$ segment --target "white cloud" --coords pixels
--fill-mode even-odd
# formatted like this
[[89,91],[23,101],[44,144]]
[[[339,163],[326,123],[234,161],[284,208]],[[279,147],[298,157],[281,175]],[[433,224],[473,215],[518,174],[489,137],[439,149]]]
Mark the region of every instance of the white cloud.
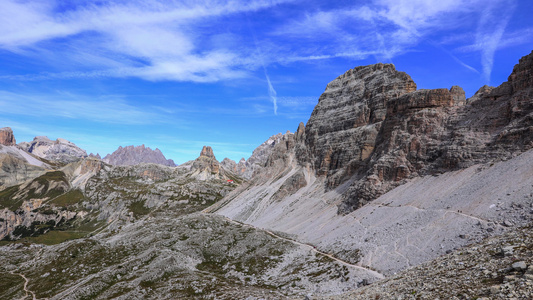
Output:
[[[208,0],[200,2],[194,1],[106,1],[101,4],[83,3],[70,10],[59,12],[54,1],[29,1],[22,3],[12,0],[3,0],[1,13],[2,25],[0,29],[0,47],[20,54],[42,58],[53,58],[64,65],[70,62],[77,65],[86,63],[93,70],[58,72],[57,77],[86,76],[138,77],[149,80],[212,81],[247,76],[246,68],[250,63],[240,49],[227,50],[215,48],[203,48],[199,46],[208,33],[198,29],[213,18],[268,8],[287,1],[280,0],[260,1],[226,1]],[[48,76],[55,77],[51,74],[41,74],[36,77]],[[60,39],[68,39],[67,43],[62,44]]]
[[[81,2],[68,10],[57,9],[61,1],[29,1],[3,0],[0,15],[0,47],[16,53],[46,61],[57,69],[49,73],[29,74],[22,76],[5,76],[1,78],[28,79],[89,77],[136,77],[153,81],[164,80],[206,82],[248,77],[250,72],[274,62],[285,63],[319,60],[342,57],[357,60],[373,56],[380,60],[390,61],[394,57],[409,51],[424,41],[438,39],[431,44],[454,47],[459,51],[481,51],[483,75],[489,79],[495,51],[505,43],[523,43],[525,39],[518,36],[512,39],[503,36],[516,0],[376,0],[360,5],[356,4],[324,11],[313,7],[280,22],[270,35],[264,35],[270,29],[261,24],[260,40],[248,45],[242,31],[234,30],[219,20],[272,8],[295,0],[261,0],[149,1],[133,0],[129,1],[109,0],[96,4],[91,1]],[[445,51],[459,64],[471,70],[476,70],[450,52]],[[475,40],[474,45],[457,48],[457,40],[463,43]],[[465,38],[464,28],[474,29],[475,34]],[[277,18],[285,12],[281,10],[276,12]],[[257,51],[258,47],[266,54]]]
[[151,124],[164,122],[167,118],[164,114],[151,111],[131,105],[119,97],[101,97],[95,100],[88,97],[66,93],[48,94],[44,95],[36,94],[21,94],[4,91],[0,91],[0,106],[4,112],[9,112],[10,115],[15,115],[58,117],[70,119],[80,119],[94,121],[103,123],[126,124]]
[[485,6],[478,24],[478,28],[476,34],[476,44],[481,45],[481,60],[483,71],[483,77],[488,85],[490,82],[490,76],[492,71],[494,56],[507,25],[514,10],[514,2],[510,0],[497,3],[491,2]]
[[[279,36],[288,36],[292,39],[298,39],[303,42],[315,39],[327,40],[332,47],[319,49],[310,47],[309,53],[294,51],[294,54],[285,59],[286,62],[325,59],[340,57],[356,59],[364,59],[373,55],[379,60],[390,60],[394,57],[410,50],[422,43],[426,42],[441,50],[466,69],[479,73],[475,68],[461,60],[444,46],[453,47],[460,51],[479,51],[481,55],[482,75],[488,82],[492,67],[495,50],[508,44],[524,43],[530,39],[531,32],[504,35],[505,29],[516,5],[516,0],[495,0],[491,1],[475,0],[375,0],[362,6],[349,8],[313,12],[280,27],[275,33]],[[458,43],[468,43],[475,39],[474,45],[456,47]],[[467,34],[470,29],[474,34]]]

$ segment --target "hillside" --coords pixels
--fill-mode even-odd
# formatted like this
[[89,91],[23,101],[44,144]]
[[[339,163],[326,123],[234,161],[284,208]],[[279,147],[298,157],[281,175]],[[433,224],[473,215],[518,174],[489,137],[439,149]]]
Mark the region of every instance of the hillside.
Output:
[[300,124],[296,132],[287,134],[273,147],[262,171],[208,210],[257,227],[289,233],[299,240],[338,257],[389,275],[490,236],[501,234],[531,222],[531,214],[523,208],[532,204],[533,183],[531,174],[533,109],[533,53],[522,58],[514,68],[509,80],[496,88],[483,87],[472,97],[466,100],[460,88],[429,90],[415,90],[416,85],[407,74],[395,70],[394,66],[381,64],[355,68],[329,83],[306,125]]
[[144,146],[120,148],[102,160],[64,139],[35,138],[33,142],[17,144],[11,128],[0,128],[0,273],[0,298],[95,299],[384,299],[451,298],[525,298],[531,291],[531,227],[533,216],[533,51],[516,65],[507,81],[495,88],[485,86],[467,100],[461,87],[419,91],[411,77],[388,63],[356,67],[329,83],[306,124],[300,123],[295,133],[275,134],[259,145],[247,161],[217,160],[214,149],[204,145],[197,158],[177,166],[165,159],[161,152]]

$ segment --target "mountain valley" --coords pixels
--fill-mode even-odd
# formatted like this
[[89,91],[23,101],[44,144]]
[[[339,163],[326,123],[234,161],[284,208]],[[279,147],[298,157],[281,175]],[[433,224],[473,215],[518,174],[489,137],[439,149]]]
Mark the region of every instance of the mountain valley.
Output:
[[497,87],[484,86],[469,99],[458,85],[447,89],[419,90],[411,77],[388,63],[357,67],[330,81],[307,122],[298,124],[295,133],[275,134],[258,147],[246,161],[217,160],[213,148],[204,145],[197,159],[177,165],[156,148],[125,146],[101,159],[64,139],[51,140],[41,136],[18,144],[10,127],[0,129],[0,270],[0,299],[404,299],[528,299],[533,291],[533,234],[533,52],[520,59],[506,82]]

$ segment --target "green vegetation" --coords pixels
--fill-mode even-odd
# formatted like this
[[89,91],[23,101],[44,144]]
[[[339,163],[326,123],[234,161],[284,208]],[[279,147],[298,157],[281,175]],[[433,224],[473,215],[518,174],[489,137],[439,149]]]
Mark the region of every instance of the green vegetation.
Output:
[[86,199],[82,192],[78,189],[74,189],[53,199],[48,203],[54,204],[57,206],[64,207],[68,207],[79,203]]
[[[68,187],[68,181],[65,175],[62,171],[55,171],[46,173],[39,177],[33,180],[32,184],[29,185],[32,186],[36,182],[42,187],[36,188],[30,188],[27,194],[26,199],[37,198],[43,198],[47,197],[50,198],[54,198],[59,196],[66,192],[65,187]],[[52,182],[59,182],[64,184],[63,186],[61,185],[56,188],[51,189],[50,186]]]
[[[37,221],[32,222],[31,226],[29,227],[25,227],[27,226],[20,225],[16,227],[15,228],[12,233],[13,236],[21,238],[40,235],[45,233],[46,232],[52,227],[56,225],[56,222],[53,220],[51,220],[47,222],[46,223]],[[6,236],[5,239],[9,241],[9,236]]]
[[[0,208],[7,208],[12,211],[17,210],[22,204],[24,200],[28,200],[34,198],[55,198],[65,193],[65,190],[68,186],[68,182],[64,173],[60,171],[52,171],[54,172],[49,172],[33,180],[28,186],[28,190],[19,190],[21,186],[20,185],[9,187],[2,191],[0,191]],[[71,203],[68,201],[74,201],[75,197],[80,197],[76,194],[72,194],[59,200],[61,202]],[[52,182],[60,182],[61,184],[55,188],[50,188]]]
[[48,172],[42,175],[34,180],[43,185],[45,185],[52,181],[61,181],[67,183],[69,182],[66,178],[65,174],[61,171],[51,171],[53,172]]
[[6,236],[4,240],[0,241],[0,245],[6,245],[10,243],[35,243],[49,245],[53,245],[61,243],[68,240],[78,239],[86,236],[90,233],[104,226],[104,222],[100,221],[87,219],[83,220],[78,220],[74,218],[69,220],[62,219],[56,224],[55,220],[50,220],[47,222],[33,222],[30,227],[21,226],[17,226],[11,235],[21,239],[10,241],[10,236]]
[[148,214],[150,211],[150,209],[145,207],[145,202],[143,199],[142,201],[138,201],[131,203],[128,207],[130,211],[134,213],[135,216],[139,216]]
[[34,237],[27,238],[26,241],[33,242],[31,243],[36,243],[48,245],[53,245],[58,244],[64,242],[68,240],[78,239],[83,237],[87,235],[87,232],[73,231],[63,231],[51,230],[44,234]]
[[7,208],[12,211],[14,211],[19,208],[22,204],[23,203],[23,199],[14,199],[15,194],[18,192],[19,187],[18,185],[16,186],[9,187],[4,190],[0,192],[0,209]]
[[2,272],[0,283],[0,291],[2,291],[2,295],[6,299],[22,299],[25,294],[23,288],[24,283],[24,279],[20,275],[11,274],[7,272]]

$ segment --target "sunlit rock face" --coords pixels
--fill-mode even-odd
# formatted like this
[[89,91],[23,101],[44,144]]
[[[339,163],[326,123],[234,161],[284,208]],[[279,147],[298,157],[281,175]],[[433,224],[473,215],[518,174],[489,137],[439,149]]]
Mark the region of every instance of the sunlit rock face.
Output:
[[9,127],[5,127],[0,129],[0,144],[3,145],[8,146],[12,146],[16,144],[16,141],[11,128]]
[[32,142],[23,142],[18,145],[20,148],[34,155],[44,159],[58,162],[67,163],[79,160],[79,159],[87,157],[86,151],[80,148],[70,141],[60,138],[54,141],[45,136],[39,136],[34,138]]
[[507,82],[495,88],[484,86],[472,97],[466,100],[464,91],[460,86],[430,90],[416,90],[416,85],[408,74],[397,71],[392,64],[381,64],[359,67],[348,71],[328,84],[305,127],[297,136],[295,154],[300,164],[311,167],[317,176],[325,176],[325,184],[328,189],[333,189],[352,179],[349,189],[343,193],[343,200],[338,211],[345,213],[358,208],[409,179],[428,174],[435,174],[467,167],[477,163],[505,159],[531,148],[533,126],[530,117],[533,111],[532,91],[533,83],[532,75],[533,53],[519,60]]

